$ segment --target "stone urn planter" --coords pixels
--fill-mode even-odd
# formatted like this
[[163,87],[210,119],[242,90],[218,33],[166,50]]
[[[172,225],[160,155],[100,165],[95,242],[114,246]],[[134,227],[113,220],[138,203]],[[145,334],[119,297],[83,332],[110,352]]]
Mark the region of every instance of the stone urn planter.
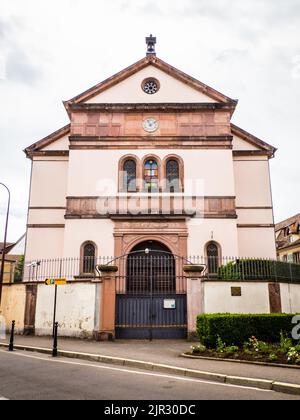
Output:
[[183,266],[183,270],[187,278],[197,279],[200,278],[205,270],[205,266],[201,265],[194,265],[190,264],[192,265],[185,265]]
[[116,266],[104,265],[100,265],[98,266],[97,267],[97,271],[101,273],[101,275],[108,275],[113,274],[118,272],[118,267]]

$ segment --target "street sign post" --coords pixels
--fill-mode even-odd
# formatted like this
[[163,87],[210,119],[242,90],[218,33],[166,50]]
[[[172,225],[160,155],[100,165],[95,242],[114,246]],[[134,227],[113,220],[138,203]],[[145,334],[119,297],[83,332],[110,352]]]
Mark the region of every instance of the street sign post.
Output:
[[66,279],[58,278],[50,278],[45,280],[45,285],[48,286],[55,286],[54,302],[53,321],[53,339],[55,335],[56,311],[57,307],[57,296],[58,286],[66,285],[67,284],[67,280]]
[[50,286],[56,286],[65,285],[67,284],[67,280],[65,279],[46,279],[45,281],[45,285]]

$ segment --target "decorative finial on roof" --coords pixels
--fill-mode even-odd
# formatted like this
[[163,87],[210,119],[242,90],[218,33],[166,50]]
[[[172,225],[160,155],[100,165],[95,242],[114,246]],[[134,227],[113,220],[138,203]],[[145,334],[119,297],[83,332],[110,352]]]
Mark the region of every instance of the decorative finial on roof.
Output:
[[152,33],[149,37],[146,37],[147,51],[147,56],[156,56],[155,46],[156,44],[156,37],[153,37]]

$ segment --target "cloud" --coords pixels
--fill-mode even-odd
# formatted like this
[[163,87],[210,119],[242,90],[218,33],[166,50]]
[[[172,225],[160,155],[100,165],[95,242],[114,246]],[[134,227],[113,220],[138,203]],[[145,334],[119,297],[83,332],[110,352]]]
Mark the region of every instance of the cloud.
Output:
[[0,46],[2,51],[1,56],[1,76],[0,80],[4,80],[10,82],[18,82],[31,85],[41,79],[42,75],[41,69],[36,65],[26,52],[25,46],[23,46],[21,42],[22,38],[22,31],[23,29],[17,19],[11,18],[6,20],[0,18]]
[[31,63],[29,58],[24,51],[20,50],[16,45],[7,55],[6,73],[8,81],[12,81],[21,82],[27,84],[33,84],[38,81],[41,77],[41,73],[39,69]]

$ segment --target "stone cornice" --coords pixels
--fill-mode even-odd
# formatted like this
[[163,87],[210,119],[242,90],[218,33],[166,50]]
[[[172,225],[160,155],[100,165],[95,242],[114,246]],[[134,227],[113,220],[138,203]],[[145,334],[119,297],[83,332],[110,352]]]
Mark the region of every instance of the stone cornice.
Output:
[[35,157],[68,157],[69,155],[69,151],[61,150],[51,150],[43,151],[27,150],[26,153],[27,157],[31,159]]
[[136,113],[145,112],[194,112],[204,110],[214,110],[212,111],[225,110],[232,111],[236,107],[230,103],[159,103],[141,103],[137,104],[133,103],[120,103],[116,104],[106,103],[101,103],[97,104],[89,103],[88,104],[84,103],[76,104],[78,103],[71,103],[68,108],[73,112],[118,112],[127,113],[138,112]]
[[274,153],[276,153],[272,150],[234,150],[233,152],[233,156],[236,157],[255,156],[266,156],[270,158],[274,157]]
[[86,150],[109,149],[129,150],[130,149],[149,149],[149,147],[154,147],[158,149],[223,149],[232,150],[232,136],[223,135],[225,136],[193,136],[189,137],[179,136],[129,136],[120,137],[80,136],[70,136],[70,150]]

